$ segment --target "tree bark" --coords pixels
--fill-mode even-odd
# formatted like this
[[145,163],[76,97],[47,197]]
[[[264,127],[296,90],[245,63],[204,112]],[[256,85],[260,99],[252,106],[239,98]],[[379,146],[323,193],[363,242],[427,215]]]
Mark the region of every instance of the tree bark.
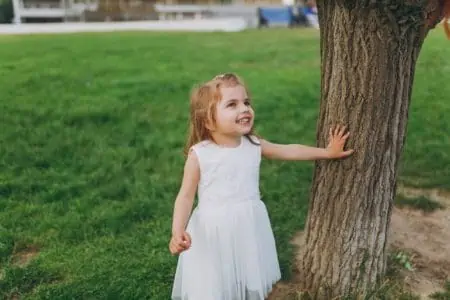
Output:
[[366,291],[375,286],[386,270],[386,246],[393,201],[396,191],[397,169],[405,139],[410,100],[416,62],[422,45],[429,28],[434,27],[436,20],[431,25],[427,23],[429,16],[436,16],[436,12],[440,7],[440,1],[400,0],[321,0],[318,4],[321,39],[321,101],[317,132],[318,146],[325,148],[330,127],[337,124],[347,124],[351,134],[347,148],[355,149],[353,156],[344,160],[332,161],[318,161],[315,166],[305,238],[305,244],[300,255],[299,266],[301,287],[317,299],[330,299],[359,291]]

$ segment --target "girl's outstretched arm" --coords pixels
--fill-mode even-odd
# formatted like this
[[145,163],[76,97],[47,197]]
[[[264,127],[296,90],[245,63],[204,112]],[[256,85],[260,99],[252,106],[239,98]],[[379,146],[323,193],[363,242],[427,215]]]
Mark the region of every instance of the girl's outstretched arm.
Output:
[[329,143],[327,148],[320,148],[296,144],[291,144],[287,145],[271,143],[265,140],[261,139],[262,155],[265,157],[270,159],[289,160],[311,160],[330,159],[343,158],[350,155],[355,151],[351,150],[344,151],[344,146],[346,141],[349,136],[349,133],[345,133],[345,126],[342,127],[338,126],[330,129]]
[[196,192],[200,177],[200,169],[198,159],[194,151],[191,151],[186,160],[184,169],[184,173],[181,186],[175,201],[173,216],[172,232],[172,236],[169,247],[170,251],[174,254],[179,253],[189,248],[191,243],[191,239],[189,235],[185,230],[192,208]]

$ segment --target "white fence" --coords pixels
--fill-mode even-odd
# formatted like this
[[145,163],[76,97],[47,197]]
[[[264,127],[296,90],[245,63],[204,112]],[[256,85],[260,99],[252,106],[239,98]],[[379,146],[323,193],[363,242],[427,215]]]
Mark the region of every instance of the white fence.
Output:
[[100,22],[84,23],[80,22],[72,23],[59,23],[25,24],[10,24],[4,25],[0,24],[0,35],[39,34],[89,32],[101,32],[124,31],[190,31],[209,32],[214,31],[235,32],[245,30],[247,27],[246,21],[241,18],[229,18],[227,19],[214,19],[192,20],[149,21],[119,22]]
[[219,18],[243,18],[246,22],[248,28],[254,28],[258,26],[258,5],[252,5],[232,4],[224,5],[187,5],[171,4],[173,5],[165,4],[155,4],[155,10],[158,14],[160,20],[169,20],[173,19],[178,20],[189,18],[197,19],[212,18],[210,19]]
[[97,1],[93,0],[82,0],[84,1],[76,0],[77,1],[72,0],[48,1],[49,2],[41,1],[35,1],[13,0],[14,16],[14,23],[21,23],[26,18],[36,18],[59,19],[63,20],[67,18],[81,18],[85,10],[96,10],[98,5]]

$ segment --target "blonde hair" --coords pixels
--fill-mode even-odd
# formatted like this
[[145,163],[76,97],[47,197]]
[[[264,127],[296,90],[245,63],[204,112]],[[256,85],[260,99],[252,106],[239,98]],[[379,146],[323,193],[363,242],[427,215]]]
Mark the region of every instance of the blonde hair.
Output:
[[[217,104],[222,98],[220,90],[221,87],[233,87],[239,85],[244,87],[249,97],[250,97],[248,88],[239,76],[233,73],[225,73],[216,76],[211,80],[199,85],[192,90],[190,98],[190,110],[189,129],[188,136],[184,151],[184,154],[187,155],[193,145],[205,140],[209,140],[214,141],[210,131],[207,127],[208,124],[215,125],[216,121],[216,110]],[[253,127],[246,136],[251,142],[255,144],[249,136],[254,135]]]

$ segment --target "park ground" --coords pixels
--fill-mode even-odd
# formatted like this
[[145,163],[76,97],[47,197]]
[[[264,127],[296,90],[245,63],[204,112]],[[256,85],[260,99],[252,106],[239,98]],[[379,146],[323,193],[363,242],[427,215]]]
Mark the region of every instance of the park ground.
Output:
[[[275,142],[314,144],[320,94],[319,36],[316,30],[271,29],[236,33],[113,33],[56,35],[0,36],[0,198],[0,296],[9,299],[168,299],[177,259],[169,254],[167,244],[170,237],[173,202],[180,183],[183,166],[183,149],[188,113],[188,94],[193,84],[226,71],[238,72],[250,87],[257,116],[256,129],[260,135]],[[406,286],[418,286],[414,280],[430,281],[434,291],[443,289],[446,279],[442,274],[443,263],[450,264],[448,245],[449,210],[446,210],[450,188],[450,108],[448,79],[450,48],[442,30],[438,29],[426,39],[417,67],[409,118],[407,139],[400,166],[399,194],[393,220],[392,263],[397,278],[402,278]],[[295,242],[305,224],[313,162],[285,162],[263,161],[261,173],[261,191],[271,217],[278,247],[283,279],[272,297],[295,297]],[[442,292],[439,297],[446,300],[449,295]],[[423,250],[426,244],[438,246]]]

